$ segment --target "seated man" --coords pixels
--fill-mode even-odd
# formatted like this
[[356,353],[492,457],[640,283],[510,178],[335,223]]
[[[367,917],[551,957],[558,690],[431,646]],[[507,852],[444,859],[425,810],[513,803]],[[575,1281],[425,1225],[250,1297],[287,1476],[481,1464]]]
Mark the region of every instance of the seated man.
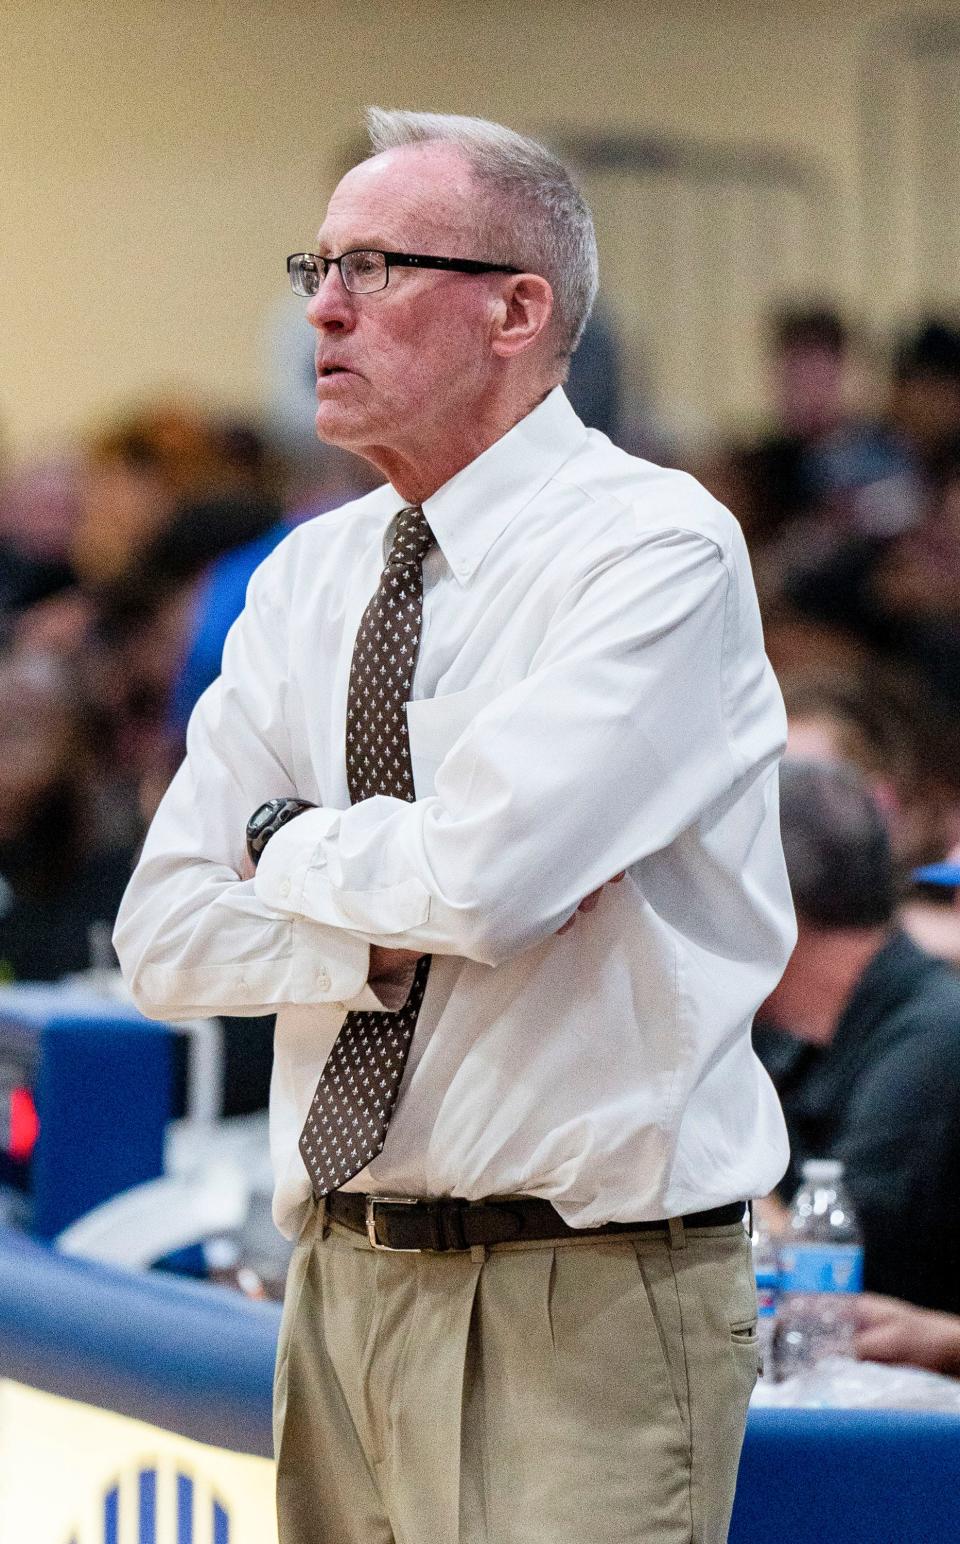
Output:
[[960,1178],[960,979],[950,967],[921,951],[896,925],[897,879],[884,823],[859,775],[845,766],[787,760],[781,768],[781,827],[798,920],[798,944],[781,982],[763,1006],[755,1036],[757,1049],[779,1091],[791,1139],[792,1161],[779,1192],[788,1201],[806,1158],[841,1158],[864,1235],[866,1287],[931,1308],[960,1311],[960,1216],[956,1203]]

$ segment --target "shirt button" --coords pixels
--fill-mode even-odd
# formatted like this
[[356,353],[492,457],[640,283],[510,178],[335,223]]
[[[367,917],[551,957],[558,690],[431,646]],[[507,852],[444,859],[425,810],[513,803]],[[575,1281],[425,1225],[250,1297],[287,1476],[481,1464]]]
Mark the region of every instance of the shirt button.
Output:
[[291,885],[289,879],[284,879],[279,886],[279,893],[285,897],[289,895],[291,889]]
[[346,1011],[345,1003],[341,1001],[336,1001],[331,1004],[331,1006],[337,1013],[345,1013]]
[[316,984],[321,991],[329,990],[331,982],[329,974],[326,969],[319,969],[316,975]]

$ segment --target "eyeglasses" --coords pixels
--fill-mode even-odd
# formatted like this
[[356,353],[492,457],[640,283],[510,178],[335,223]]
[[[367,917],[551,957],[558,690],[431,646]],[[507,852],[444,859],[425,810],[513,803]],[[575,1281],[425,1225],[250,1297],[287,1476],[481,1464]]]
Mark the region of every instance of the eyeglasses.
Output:
[[291,254],[287,259],[287,270],[293,291],[300,296],[311,297],[317,294],[331,267],[336,265],[346,291],[362,294],[380,291],[388,285],[391,267],[418,268],[476,274],[493,272],[515,274],[522,271],[514,267],[471,260],[364,249],[355,249],[333,258],[307,252]]

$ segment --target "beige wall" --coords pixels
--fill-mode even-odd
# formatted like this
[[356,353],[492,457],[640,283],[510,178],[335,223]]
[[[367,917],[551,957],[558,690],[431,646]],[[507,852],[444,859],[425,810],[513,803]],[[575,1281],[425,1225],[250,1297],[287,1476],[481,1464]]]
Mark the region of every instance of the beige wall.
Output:
[[[311,239],[340,150],[366,101],[481,113],[539,132],[625,127],[725,142],[762,141],[813,158],[840,192],[832,276],[838,293],[859,298],[856,85],[867,39],[881,16],[945,6],[853,3],[603,3],[599,0],[363,0],[363,4],[271,0],[0,0],[0,292],[4,298],[0,359],[0,425],[14,456],[61,443],[111,407],[159,387],[187,387],[240,406],[259,404],[265,388],[266,318],[284,294],[283,256]],[[714,343],[737,385],[724,406],[749,411],[760,393],[745,319],[732,336]],[[632,245],[630,226],[602,193],[602,245],[612,253],[614,302],[632,311],[621,248]],[[697,382],[694,335],[688,380],[681,353],[671,387],[701,413],[717,405]]]

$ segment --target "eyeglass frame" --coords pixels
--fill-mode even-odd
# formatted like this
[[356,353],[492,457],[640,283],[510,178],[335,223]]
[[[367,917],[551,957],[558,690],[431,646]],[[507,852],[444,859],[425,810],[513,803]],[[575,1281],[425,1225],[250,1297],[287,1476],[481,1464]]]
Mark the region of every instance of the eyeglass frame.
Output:
[[[352,294],[368,294],[379,293],[388,286],[391,266],[473,274],[492,273],[519,274],[525,270],[508,265],[489,263],[475,260],[386,251],[364,247],[350,250],[334,257],[306,251],[290,254],[286,260],[287,273],[294,293],[304,298],[313,298],[327,277],[331,266],[336,266],[345,290]],[[341,264],[344,259],[361,252],[371,253],[384,259],[384,283],[371,290],[353,290],[345,281]],[[318,288],[308,296],[295,288],[292,264],[307,257],[318,265]],[[322,279],[319,275],[321,264],[323,268]]]

